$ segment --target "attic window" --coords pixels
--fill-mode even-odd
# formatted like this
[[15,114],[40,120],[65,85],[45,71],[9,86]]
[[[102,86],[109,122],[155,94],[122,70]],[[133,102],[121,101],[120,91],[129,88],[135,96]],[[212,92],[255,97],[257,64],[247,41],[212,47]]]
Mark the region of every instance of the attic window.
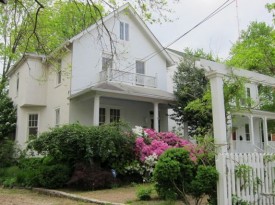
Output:
[[129,25],[128,23],[120,22],[120,39],[123,40],[129,41]]

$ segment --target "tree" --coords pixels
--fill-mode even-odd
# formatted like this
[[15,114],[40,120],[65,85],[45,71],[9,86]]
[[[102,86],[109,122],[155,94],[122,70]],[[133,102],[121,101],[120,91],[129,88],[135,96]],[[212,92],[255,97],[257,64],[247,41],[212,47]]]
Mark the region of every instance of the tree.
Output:
[[1,109],[0,116],[0,144],[3,143],[4,140],[9,139],[13,139],[14,137],[16,126],[16,109],[13,104],[12,100],[8,97],[7,90],[5,89],[5,85],[1,84],[0,85],[0,111]]
[[248,30],[242,31],[240,39],[232,46],[230,53],[231,56],[227,63],[230,66],[246,69],[259,72],[265,74],[275,76],[275,32],[273,27],[269,26],[263,22],[253,22],[249,25]]
[[178,67],[178,69],[175,73],[174,77],[175,89],[174,93],[176,97],[176,104],[172,106],[175,113],[170,117],[180,123],[188,122],[189,134],[192,135],[202,135],[212,130],[212,118],[211,99],[211,95],[209,87],[209,83],[204,74],[204,70],[197,68],[195,64],[197,58],[202,58],[210,60],[214,60],[212,54],[207,54],[201,49],[194,51],[187,48],[181,62]]
[[[14,62],[25,52],[36,52],[42,54],[47,54],[60,45],[65,40],[75,35],[81,30],[86,29],[91,23],[95,23],[97,19],[102,19],[106,13],[103,9],[104,8],[109,12],[115,11],[120,6],[126,2],[123,0],[112,0],[100,1],[101,5],[94,0],[87,0],[86,2],[75,0],[60,1],[30,0],[23,1],[11,0],[0,10],[0,36],[2,36],[2,43],[0,45],[0,57],[2,58],[3,64],[2,80],[6,81],[6,74]],[[168,1],[159,0],[155,1],[139,0],[129,1],[142,17],[149,22],[159,22],[162,20],[168,20],[166,14],[170,12],[168,5]],[[102,30],[105,30],[109,36],[111,47],[113,44],[111,33],[104,25]],[[180,0],[174,0],[174,2],[178,2]]]
[[26,11],[25,6],[30,4],[32,0],[27,0],[24,6],[15,1],[10,1],[0,13],[1,19],[1,27],[0,32],[3,36],[0,55],[3,60],[3,67],[2,80],[6,81],[6,75],[15,60],[17,60],[24,52],[33,52],[43,54],[48,54],[58,47],[65,41],[78,33],[97,21],[104,13],[103,8],[99,5],[94,5],[94,7],[89,7],[83,3],[77,2],[67,2],[57,1],[51,5],[51,1],[47,1],[48,6],[40,12],[38,19],[35,19],[37,14],[36,9],[31,7]]

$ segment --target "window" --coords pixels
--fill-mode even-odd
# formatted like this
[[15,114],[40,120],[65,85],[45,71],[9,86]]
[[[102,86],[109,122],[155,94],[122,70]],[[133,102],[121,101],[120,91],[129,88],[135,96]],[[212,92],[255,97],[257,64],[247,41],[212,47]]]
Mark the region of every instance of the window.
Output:
[[129,41],[129,25],[128,23],[120,22],[120,39],[123,40]]
[[17,73],[16,78],[16,95],[18,95],[19,89],[19,73]]
[[111,68],[112,68],[113,64],[112,56],[110,55],[104,54],[102,58],[102,71],[106,71]]
[[119,122],[120,118],[120,110],[118,109],[110,109],[110,122]]
[[31,135],[35,135],[35,137],[38,133],[38,114],[29,114],[29,118],[28,127],[29,133],[27,134]]
[[99,113],[99,125],[105,124],[106,118],[106,109],[104,108],[100,108]]
[[246,94],[248,105],[248,107],[251,107],[251,91],[249,87],[247,87],[246,90]]
[[57,85],[61,84],[61,71],[60,69],[57,73]]
[[250,135],[249,124],[245,124],[245,131],[246,141],[250,141]]
[[58,86],[60,83],[61,85],[62,77],[61,64],[61,60],[58,60],[57,67],[57,78],[56,76],[57,80],[58,81],[56,81]]
[[60,124],[60,108],[57,108],[55,111],[55,125],[57,128]]
[[136,61],[136,74],[137,72],[136,79],[136,84],[139,85],[144,85],[144,81],[145,67],[145,63],[142,61]]

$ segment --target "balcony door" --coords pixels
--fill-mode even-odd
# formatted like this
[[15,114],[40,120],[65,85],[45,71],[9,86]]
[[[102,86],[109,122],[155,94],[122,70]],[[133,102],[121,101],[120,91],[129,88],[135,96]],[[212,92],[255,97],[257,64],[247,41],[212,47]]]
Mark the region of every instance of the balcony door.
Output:
[[145,68],[145,63],[142,61],[136,61],[136,85],[143,86],[144,86],[144,82]]

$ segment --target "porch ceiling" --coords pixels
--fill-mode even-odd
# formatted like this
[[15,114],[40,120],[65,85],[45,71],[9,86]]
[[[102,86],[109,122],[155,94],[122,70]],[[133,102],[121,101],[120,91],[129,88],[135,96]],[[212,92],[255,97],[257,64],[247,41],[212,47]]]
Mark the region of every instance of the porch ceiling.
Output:
[[261,111],[263,110],[250,109],[252,110],[246,111],[241,111],[232,113],[232,115],[238,115],[251,116],[261,118],[265,117],[269,119],[275,119],[275,112]]
[[71,99],[94,91],[98,94],[103,96],[117,98],[142,101],[150,102],[171,103],[175,102],[175,96],[171,93],[157,89],[144,87],[140,86],[133,86],[125,84],[119,83],[107,82],[109,83],[105,82],[93,86],[80,92],[70,96]]

